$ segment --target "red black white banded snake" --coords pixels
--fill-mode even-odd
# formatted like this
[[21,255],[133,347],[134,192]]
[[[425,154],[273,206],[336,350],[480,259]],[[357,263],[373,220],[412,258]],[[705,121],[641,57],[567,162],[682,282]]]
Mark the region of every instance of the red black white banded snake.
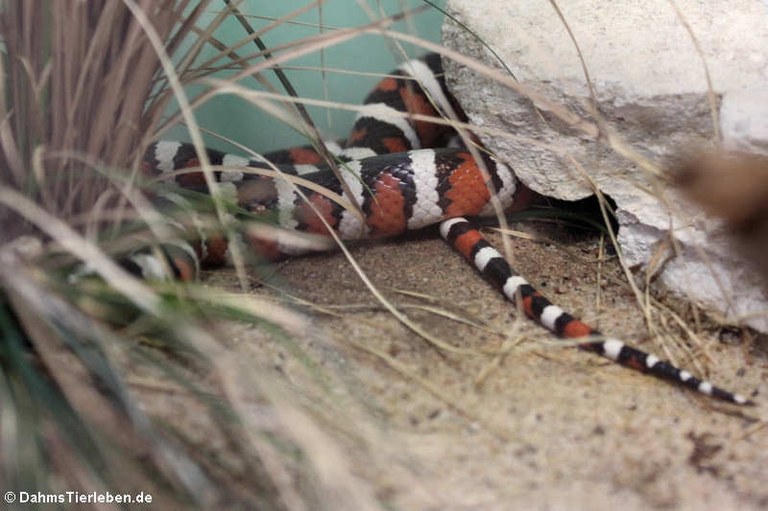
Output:
[[[299,186],[304,198],[286,180],[247,173],[249,169],[271,167],[263,162],[207,149],[210,164],[228,168],[214,172],[217,182],[235,199],[238,206],[252,213],[273,212],[283,228],[328,236],[326,224],[332,227],[343,241],[375,237],[393,237],[408,231],[439,223],[442,237],[471,263],[491,283],[529,317],[559,337],[579,340],[578,348],[604,356],[617,363],[731,403],[752,404],[743,396],[731,393],[617,339],[605,336],[550,302],[519,275],[466,217],[495,216],[492,196],[504,210],[524,208],[531,194],[518,182],[508,166],[485,155],[481,166],[465,148],[442,148],[456,133],[442,125],[407,118],[403,113],[440,116],[457,107],[444,85],[440,57],[428,54],[424,59],[409,61],[381,81],[367,97],[344,148],[331,143],[328,148],[339,158],[341,174],[347,186],[346,192],[313,148],[297,148],[264,155],[284,173],[298,175],[360,206],[363,215],[345,208],[314,189]],[[195,248],[166,253],[167,261],[161,264],[145,253],[125,258],[123,265],[146,278],[158,274],[160,267],[170,267],[178,278],[191,279],[199,264],[222,264],[227,258],[224,238],[210,239]],[[174,142],[157,142],[151,146],[144,160],[145,172],[155,176],[201,165],[192,145]],[[267,258],[302,251],[278,239],[248,239]],[[197,170],[174,175],[175,181],[184,188],[204,187],[204,175]]]

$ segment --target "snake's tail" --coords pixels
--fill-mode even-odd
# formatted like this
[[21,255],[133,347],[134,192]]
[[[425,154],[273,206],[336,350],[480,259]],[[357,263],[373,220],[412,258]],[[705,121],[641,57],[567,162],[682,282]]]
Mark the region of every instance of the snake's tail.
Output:
[[578,345],[580,349],[596,353],[627,367],[683,386],[705,395],[739,405],[750,405],[755,404],[743,396],[724,390],[694,376],[690,373],[660,359],[656,356],[628,345],[617,339],[603,336],[600,332],[579,320],[548,300],[513,269],[506,260],[469,221],[463,218],[454,218],[441,223],[440,230],[443,238],[473,264],[483,276],[501,290],[505,297],[522,309],[526,315],[559,337],[566,339],[590,339]]

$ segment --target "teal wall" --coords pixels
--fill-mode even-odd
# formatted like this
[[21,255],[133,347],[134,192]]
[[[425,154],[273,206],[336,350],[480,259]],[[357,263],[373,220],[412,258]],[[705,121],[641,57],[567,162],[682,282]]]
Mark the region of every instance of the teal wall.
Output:
[[[262,40],[270,48],[298,39],[315,35],[320,32],[319,26],[344,28],[365,25],[371,22],[371,12],[378,17],[420,7],[427,9],[393,26],[393,30],[415,35],[434,42],[439,41],[443,14],[418,0],[326,0],[320,10],[316,7],[285,25],[264,34]],[[201,126],[260,152],[306,143],[305,139],[294,130],[240,98],[232,96],[218,96],[197,110],[196,115]],[[292,61],[288,65],[333,68],[385,74],[403,60],[393,41],[380,34],[358,36],[352,40]],[[359,76],[311,70],[285,70],[288,76],[300,96],[356,104],[362,101],[367,92],[379,79],[374,76]],[[307,0],[247,0],[239,5],[254,29],[258,30],[268,25],[273,20],[308,4]],[[345,137],[356,113],[313,107],[309,109],[314,121],[325,137]],[[245,32],[235,19],[228,19],[215,36],[220,40],[230,44],[246,36]],[[206,136],[206,143],[211,147],[237,152],[225,142]],[[187,139],[184,129],[179,127],[163,138]],[[405,51],[412,56],[423,54],[425,50],[404,44]],[[251,77],[240,82],[249,88],[262,89],[261,85]],[[250,44],[237,51],[241,56],[257,51],[256,45]],[[264,76],[277,85],[272,72],[268,72]],[[445,0],[434,2],[442,6]],[[360,4],[367,6],[369,14]]]

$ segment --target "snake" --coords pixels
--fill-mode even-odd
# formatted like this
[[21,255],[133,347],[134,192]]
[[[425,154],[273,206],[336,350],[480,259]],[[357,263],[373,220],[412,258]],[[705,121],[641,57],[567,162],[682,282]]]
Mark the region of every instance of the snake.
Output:
[[[528,208],[535,194],[517,180],[511,167],[484,151],[472,133],[459,134],[451,123],[433,122],[429,119],[466,118],[447,88],[440,55],[432,54],[406,62],[382,78],[362,103],[347,140],[325,144],[336,168],[330,167],[322,152],[313,146],[294,147],[252,158],[205,148],[219,193],[247,215],[270,215],[278,228],[276,235],[243,234],[244,242],[266,260],[297,255],[319,248],[301,243],[299,234],[326,240],[333,236],[343,241],[377,238],[395,238],[405,233],[438,224],[441,236],[517,309],[559,338],[573,340],[578,348],[604,357],[618,364],[714,398],[739,405],[754,404],[746,397],[723,389],[645,351],[596,330],[549,300],[520,275],[480,231],[476,219]],[[121,264],[143,278],[161,278],[166,267],[180,280],[194,280],[201,266],[224,265],[231,256],[230,239],[220,234],[198,235],[198,240],[190,245],[165,245],[160,254],[140,252],[122,258]],[[147,176],[164,177],[181,189],[208,192],[209,184],[193,144],[160,140],[149,147],[142,163]],[[176,203],[171,193],[164,199]],[[393,263],[407,266],[407,260]]]

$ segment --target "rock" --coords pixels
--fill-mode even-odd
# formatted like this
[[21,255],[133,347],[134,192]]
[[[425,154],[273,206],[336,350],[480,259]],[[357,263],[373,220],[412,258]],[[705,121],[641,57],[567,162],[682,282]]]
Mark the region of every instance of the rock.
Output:
[[[445,62],[449,85],[473,124],[505,131],[514,137],[482,136],[485,145],[514,167],[519,178],[538,193],[570,201],[594,194],[594,185],[618,203],[619,241],[626,264],[650,272],[669,289],[722,316],[723,321],[744,324],[768,333],[768,295],[746,259],[736,251],[722,222],[707,217],[670,187],[665,169],[687,153],[721,138],[725,147],[768,152],[768,50],[768,9],[758,0],[677,1],[678,13],[670,1],[654,0],[648,2],[572,0],[559,6],[580,49],[583,62],[564,24],[549,2],[500,2],[496,0],[449,0],[448,11],[470,31],[448,20],[444,28],[444,43],[449,47],[499,69],[499,62],[479,40],[494,49],[518,81],[600,128],[600,137],[565,122],[550,108],[546,108],[456,63]],[[592,92],[585,77],[585,66],[591,80]],[[600,115],[594,115],[592,93]]]

